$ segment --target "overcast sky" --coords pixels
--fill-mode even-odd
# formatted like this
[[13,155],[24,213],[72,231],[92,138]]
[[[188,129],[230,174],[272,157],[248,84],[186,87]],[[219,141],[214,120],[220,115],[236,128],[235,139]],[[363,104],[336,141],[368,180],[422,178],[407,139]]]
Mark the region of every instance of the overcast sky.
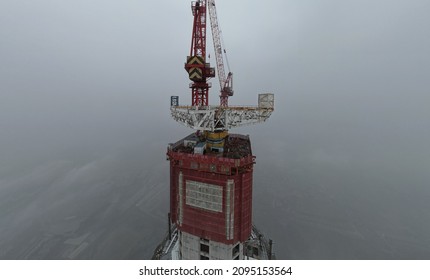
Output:
[[[80,112],[90,111],[113,114],[137,104],[131,100],[141,102],[141,112],[166,110],[170,95],[181,95],[181,103],[189,103],[188,80],[182,66],[189,49],[191,30],[190,2],[184,1],[18,1],[1,1],[0,80],[2,127],[21,124],[54,114],[57,122],[75,117]],[[316,103],[318,98],[334,103],[339,102],[342,107],[366,106],[381,109],[401,103],[408,112],[418,114],[428,99],[429,54],[430,38],[428,34],[430,5],[427,1],[260,1],[218,1],[218,11],[231,66],[235,76],[236,95],[231,102],[237,104],[254,104],[257,92],[274,92],[277,96],[277,114],[284,114],[297,98]],[[214,88],[211,101],[217,102],[217,92]],[[305,110],[314,109],[306,105]],[[212,49],[209,41],[208,52]],[[348,111],[355,108],[344,108]]]
[[[410,151],[401,154],[395,161],[424,161],[428,157],[429,119],[430,36],[428,32],[430,5],[427,1],[262,1],[246,2],[235,0],[217,2],[219,19],[235,80],[235,94],[230,104],[255,105],[258,93],[271,92],[276,95],[276,112],[267,126],[246,128],[251,134],[254,129],[270,134],[286,131],[291,134],[276,138],[283,144],[285,139],[299,135],[306,127],[323,141],[330,142],[335,137],[345,152],[368,150],[376,144],[376,152]],[[125,145],[130,141],[138,141],[135,133],[144,131],[167,142],[177,137],[168,129],[179,129],[169,118],[168,107],[170,95],[179,95],[182,104],[190,104],[189,80],[182,66],[189,52],[192,20],[189,1],[0,1],[0,62],[0,144],[9,164],[35,153],[47,154],[45,148],[90,146],[97,141],[102,145]],[[214,79],[211,102],[218,103],[218,84]],[[208,40],[208,54],[213,51]]]
[[[219,20],[234,77],[235,95],[229,103],[243,105],[257,104],[257,93],[270,92],[275,94],[275,112],[267,124],[237,130],[253,136],[253,146],[257,159],[256,173],[264,174],[264,168],[275,170],[280,165],[285,167],[293,161],[308,166],[330,166],[334,175],[339,167],[364,167],[382,172],[381,178],[397,174],[402,182],[397,188],[409,188],[418,197],[429,196],[430,142],[430,2],[426,0],[325,0],[279,0],[259,1],[217,0]],[[137,150],[153,149],[152,160],[163,161],[165,145],[190,132],[169,118],[170,95],[179,95],[181,104],[190,104],[189,80],[183,66],[190,47],[192,20],[190,1],[104,0],[0,0],[0,177],[1,189],[42,165],[54,160],[89,161],[112,151],[133,147]],[[211,103],[218,103],[218,82],[213,80]],[[371,181],[373,177],[366,168],[362,177]],[[420,207],[421,220],[430,221]],[[207,53],[213,53],[210,39]],[[257,214],[257,218],[264,224],[264,219]],[[275,229],[267,230],[275,236]]]

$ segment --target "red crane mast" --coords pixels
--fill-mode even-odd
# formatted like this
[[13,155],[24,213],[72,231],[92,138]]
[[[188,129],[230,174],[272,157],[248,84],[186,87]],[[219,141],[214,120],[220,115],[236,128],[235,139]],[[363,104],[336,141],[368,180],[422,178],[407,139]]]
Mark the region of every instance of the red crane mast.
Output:
[[207,10],[207,0],[199,0],[193,2],[191,7],[194,18],[190,54],[187,58],[187,61],[185,65],[185,69],[189,75],[189,79],[193,82],[189,85],[192,91],[192,106],[208,106],[208,97],[210,85],[207,80],[210,78],[215,77],[215,69],[210,67],[210,63],[206,63],[206,38]]

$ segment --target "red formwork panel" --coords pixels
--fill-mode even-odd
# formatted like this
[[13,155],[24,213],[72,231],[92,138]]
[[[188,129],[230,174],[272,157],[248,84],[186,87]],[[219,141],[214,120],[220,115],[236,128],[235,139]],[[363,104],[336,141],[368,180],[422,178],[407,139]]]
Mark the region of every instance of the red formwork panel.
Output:
[[171,161],[170,164],[170,209],[171,221],[176,224],[177,218],[177,210],[178,204],[177,206],[178,189],[178,185],[177,185],[179,177],[179,170],[180,169],[175,166],[174,162]]
[[236,212],[234,216],[239,216],[242,218],[238,222],[237,227],[241,229],[238,231],[241,235],[237,237],[242,242],[248,239],[251,233],[252,225],[252,195],[253,175],[252,171],[242,174],[240,190],[239,188],[236,192],[240,192],[240,197],[236,199],[241,202],[241,207],[240,212]]
[[[249,237],[251,233],[252,221],[252,165],[234,174],[230,175],[222,174],[214,172],[208,172],[196,169],[191,169],[189,164],[175,160],[173,154],[170,161],[170,199],[171,216],[172,222],[176,224],[180,230],[203,238],[226,244],[233,244],[246,241]],[[186,181],[188,180],[219,186],[222,188],[222,212],[217,212],[191,206],[186,204]],[[226,231],[226,187],[228,180],[234,180],[234,208],[233,239],[227,238]],[[182,222],[180,225],[178,216],[179,210],[179,174],[182,173]],[[201,163],[198,157],[193,157],[193,162],[204,165],[208,158],[202,158]],[[221,158],[220,163],[225,165],[225,160]],[[216,160],[211,162],[216,165]]]

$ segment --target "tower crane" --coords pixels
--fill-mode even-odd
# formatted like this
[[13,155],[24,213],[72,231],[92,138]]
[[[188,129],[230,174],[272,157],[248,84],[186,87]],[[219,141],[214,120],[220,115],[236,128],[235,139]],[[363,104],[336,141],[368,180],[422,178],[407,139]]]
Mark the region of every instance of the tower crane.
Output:
[[[258,106],[228,106],[228,97],[233,95],[232,80],[232,73],[230,72],[225,76],[223,57],[223,51],[221,43],[221,36],[216,11],[215,0],[197,0],[192,2],[191,7],[193,18],[193,27],[190,53],[185,64],[185,70],[188,72],[189,78],[192,82],[190,85],[192,96],[192,101],[191,106],[185,106],[179,105],[179,96],[171,96],[171,114],[173,119],[182,124],[193,129],[210,133],[216,133],[223,132],[222,135],[226,135],[227,131],[233,128],[264,122],[269,118],[274,109],[274,95],[270,93],[259,94],[258,99]],[[209,90],[212,84],[207,81],[211,78],[215,77],[215,69],[206,62],[207,12],[209,10],[216,57],[217,67],[221,90],[220,99],[220,106],[209,106]]]

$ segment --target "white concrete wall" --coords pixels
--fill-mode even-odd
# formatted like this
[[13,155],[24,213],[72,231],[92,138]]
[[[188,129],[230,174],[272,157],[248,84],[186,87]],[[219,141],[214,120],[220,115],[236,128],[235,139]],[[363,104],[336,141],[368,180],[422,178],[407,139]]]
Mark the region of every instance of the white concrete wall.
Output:
[[[238,254],[233,255],[233,248],[238,244],[232,245],[228,245],[221,243],[213,241],[206,241],[202,240],[198,237],[187,233],[181,232],[179,238],[179,245],[180,255],[183,260],[199,260],[201,255],[208,257],[212,260],[229,260],[233,259],[238,256],[241,261],[243,258],[243,244],[239,242],[239,249]],[[205,244],[209,246],[209,254],[200,251],[200,244]]]

